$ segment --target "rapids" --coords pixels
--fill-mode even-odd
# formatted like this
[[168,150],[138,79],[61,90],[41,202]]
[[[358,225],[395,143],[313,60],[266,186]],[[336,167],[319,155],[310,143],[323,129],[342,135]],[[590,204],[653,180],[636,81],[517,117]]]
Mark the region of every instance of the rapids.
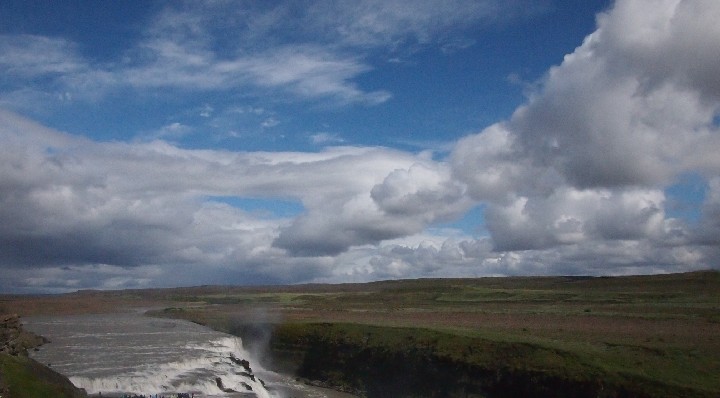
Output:
[[278,392],[267,391],[262,380],[265,374],[277,380],[277,376],[264,369],[244,348],[240,339],[187,321],[150,318],[137,314],[113,314],[52,317],[32,317],[24,319],[24,328],[46,337],[51,341],[30,354],[34,359],[49,366],[68,377],[76,386],[83,388],[90,394],[153,394],[192,393],[196,396],[213,397],[243,396],[267,398],[280,396]]

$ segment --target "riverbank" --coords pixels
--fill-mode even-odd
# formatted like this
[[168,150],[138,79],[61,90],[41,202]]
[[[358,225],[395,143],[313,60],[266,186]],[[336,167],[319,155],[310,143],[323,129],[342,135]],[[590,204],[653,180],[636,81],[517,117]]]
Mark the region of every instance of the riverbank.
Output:
[[[720,389],[720,272],[710,271],[681,274],[619,277],[532,277],[388,281],[360,284],[253,287],[220,286],[103,292],[89,291],[60,296],[0,297],[0,303],[25,313],[89,311],[116,311],[154,307],[153,316],[185,319],[242,337],[245,345],[264,366],[303,378],[298,382],[342,389],[372,398],[393,391],[395,397],[420,396],[465,397],[546,396],[601,397],[719,397]],[[420,392],[414,385],[424,386]]]
[[77,388],[64,376],[28,357],[27,350],[36,348],[47,341],[43,338],[23,329],[18,314],[0,314],[0,398],[45,398],[49,397],[66,398],[87,398],[85,391]]

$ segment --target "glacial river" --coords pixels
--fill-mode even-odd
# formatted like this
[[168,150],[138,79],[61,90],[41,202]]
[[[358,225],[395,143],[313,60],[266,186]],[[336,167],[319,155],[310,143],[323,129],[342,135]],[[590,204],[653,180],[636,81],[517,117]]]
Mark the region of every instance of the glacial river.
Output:
[[287,376],[281,375],[266,369],[244,349],[240,339],[187,321],[151,318],[138,314],[107,314],[109,315],[48,316],[23,318],[24,328],[51,340],[30,355],[34,358],[68,377],[75,385],[94,395],[119,396],[123,394],[168,395],[174,393],[190,393],[196,397],[323,398],[352,397],[348,395],[304,385]]

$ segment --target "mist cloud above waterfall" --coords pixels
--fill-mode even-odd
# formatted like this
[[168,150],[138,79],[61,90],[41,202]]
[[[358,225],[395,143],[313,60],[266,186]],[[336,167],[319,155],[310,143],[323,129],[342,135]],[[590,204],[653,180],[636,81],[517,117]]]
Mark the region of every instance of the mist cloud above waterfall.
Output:
[[[720,3],[712,0],[619,1],[597,16],[597,28],[526,90],[527,99],[508,117],[450,142],[450,150],[359,144],[336,132],[296,131],[312,149],[259,150],[188,142],[201,127],[169,118],[161,125],[182,127],[182,134],[147,132],[120,139],[66,132],[16,112],[0,109],[0,291],[63,291],[84,288],[114,288],[233,283],[241,284],[362,281],[387,278],[539,274],[613,274],[669,272],[718,267],[720,256],[720,73]],[[83,48],[68,39],[28,36],[26,42],[43,55],[29,56],[13,37],[0,37],[0,47],[23,57],[0,56],[0,68],[19,79],[89,76],[87,95],[102,98],[121,86],[182,90],[210,97],[227,86],[284,92],[284,99],[264,102],[266,106],[202,107],[191,110],[217,129],[233,116],[235,121],[257,120],[267,136],[293,119],[279,112],[281,102],[312,101],[313,107],[327,107],[319,98],[336,100],[336,106],[392,107],[392,98],[403,95],[368,79],[365,89],[356,81],[380,51],[392,65],[402,63],[426,46],[455,43],[452,52],[472,44],[441,33],[455,22],[467,27],[496,13],[492,1],[466,17],[445,11],[436,25],[430,23],[431,6],[407,15],[388,4],[387,19],[337,20],[342,26],[318,24],[327,9],[316,9],[309,29],[326,32],[325,43],[292,47],[277,45],[261,54],[247,50],[221,62],[212,50],[205,13],[195,19],[177,9],[158,14],[138,40],[157,57],[102,69],[83,55]],[[22,97],[26,106],[42,96],[37,85],[21,90],[4,82],[0,105]],[[222,144],[230,137],[250,137],[246,129],[211,138]],[[328,120],[349,111],[334,109]],[[413,21],[400,30],[397,20]],[[176,30],[169,20],[183,21]]]

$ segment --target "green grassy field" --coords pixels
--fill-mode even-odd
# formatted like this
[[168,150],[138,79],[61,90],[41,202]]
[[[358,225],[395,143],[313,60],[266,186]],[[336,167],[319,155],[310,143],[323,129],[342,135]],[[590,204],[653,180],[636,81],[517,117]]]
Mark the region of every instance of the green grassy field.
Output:
[[[104,292],[90,291],[60,296],[0,298],[0,304],[24,315],[47,313],[105,312],[131,307],[156,307],[151,315],[187,319],[242,336],[247,344],[271,353],[272,366],[371,397],[382,396],[379,385],[394,387],[396,396],[475,396],[479,397],[532,396],[720,397],[720,273],[713,271],[680,274],[624,277],[533,277],[405,280],[356,284],[261,287],[210,286],[187,288]],[[522,385],[536,385],[534,390],[514,390]]]
[[38,398],[61,397],[74,398],[87,397],[83,392],[76,390],[67,379],[27,357],[11,355],[0,353],[0,395],[4,398]]
[[[539,374],[591,383],[604,383],[632,390],[639,396],[685,396],[720,397],[720,273],[715,271],[683,274],[610,278],[584,278],[570,277],[453,279],[390,281],[365,284],[292,286],[262,289],[250,288],[211,287],[165,291],[163,298],[175,303],[159,315],[185,318],[252,339],[252,324],[270,324],[274,332],[272,343],[277,352],[312,337],[330,347],[354,347],[353,355],[358,356],[363,350],[392,349],[400,353],[410,352],[412,347],[423,347],[433,360],[475,366],[479,369],[498,369],[525,374]],[[341,384],[343,375],[320,375]],[[323,358],[347,363],[349,358]]]

